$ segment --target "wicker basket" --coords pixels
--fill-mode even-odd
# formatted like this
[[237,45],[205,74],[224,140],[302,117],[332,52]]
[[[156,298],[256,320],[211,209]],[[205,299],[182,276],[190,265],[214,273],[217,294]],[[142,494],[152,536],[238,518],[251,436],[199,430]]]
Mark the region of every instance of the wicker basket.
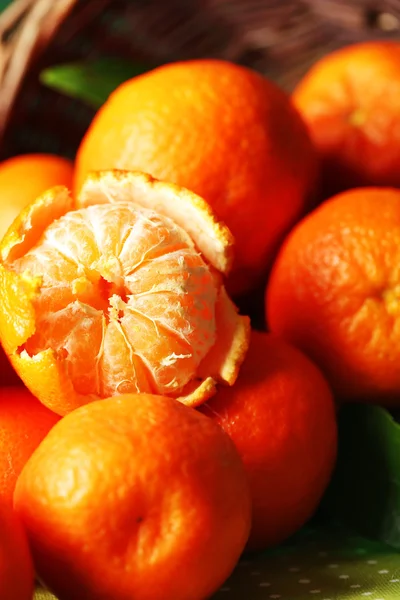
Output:
[[[327,52],[353,42],[375,38],[395,38],[400,36],[400,0],[379,0],[361,0],[14,0],[0,16],[1,52],[0,65],[0,159],[27,152],[52,152],[72,158],[95,112],[85,104],[62,95],[40,84],[39,73],[47,66],[91,58],[119,57],[152,66],[176,60],[203,57],[219,57],[249,66],[270,77],[289,92],[314,61]],[[279,548],[275,555],[262,556],[243,562],[222,590],[228,598],[307,598],[311,597],[360,598],[344,587],[362,588],[362,595],[377,598],[381,584],[387,600],[400,597],[400,579],[393,575],[399,568],[398,554],[338,531],[318,532],[306,530],[292,547]],[[260,291],[241,309],[253,316],[253,327],[263,327],[263,295]],[[45,590],[37,590],[36,600],[55,600]],[[371,575],[371,566],[379,562],[378,583]],[[333,583],[331,566],[341,573]],[[310,579],[304,579],[301,573],[310,574]],[[384,584],[380,583],[384,574],[388,574]]]
[[112,56],[143,62],[151,66],[175,60],[206,56],[220,57],[250,66],[275,80],[288,91],[314,60],[325,52],[354,41],[371,38],[399,36],[400,0],[381,0],[378,11],[370,0],[167,0],[14,0],[0,16],[0,32],[2,37],[0,113],[1,158],[21,153],[36,151],[51,151],[73,158],[79,142],[93,115],[93,111],[81,102],[65,97],[40,85],[38,75],[43,67],[74,60]]

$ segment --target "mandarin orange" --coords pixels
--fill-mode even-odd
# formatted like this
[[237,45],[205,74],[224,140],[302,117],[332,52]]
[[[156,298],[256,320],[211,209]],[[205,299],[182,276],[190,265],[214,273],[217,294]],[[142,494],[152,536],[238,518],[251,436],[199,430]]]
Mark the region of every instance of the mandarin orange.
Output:
[[15,387],[0,387],[0,502],[12,504],[14,490],[17,479],[24,465],[32,453],[46,435],[59,419],[60,417],[46,408],[23,386]]
[[400,42],[383,40],[351,45],[325,56],[312,67],[293,92],[293,100],[307,124],[312,138],[321,156],[325,191],[327,195],[349,188],[362,185],[400,186],[400,114],[398,102],[400,91]]
[[238,315],[224,288],[222,277],[232,263],[233,239],[228,229],[216,219],[209,207],[201,198],[182,188],[160,182],[140,173],[114,171],[98,173],[88,177],[78,199],[72,199],[66,188],[54,188],[26,208],[9,230],[0,249],[0,337],[7,353],[20,376],[32,393],[53,411],[63,415],[82,404],[119,393],[142,392],[170,395],[187,404],[198,405],[213,394],[217,383],[234,384],[248,345],[250,319]]
[[73,176],[73,165],[71,161],[55,155],[38,153],[34,154],[19,155],[8,159],[0,163],[0,239],[5,234],[8,228],[21,211],[26,206],[49,188],[58,185],[64,185],[70,188]]
[[262,549],[278,544],[297,531],[314,513],[329,481],[335,461],[337,446],[337,431],[333,397],[325,378],[313,363],[297,349],[271,334],[253,331],[249,351],[236,383],[232,388],[220,390],[216,396],[201,406],[199,410],[217,422],[231,437],[243,461],[249,482],[252,501],[252,527],[247,547],[251,550]]
[[19,519],[15,514],[11,507],[4,505],[0,501],[0,598],[3,600],[32,600],[34,588],[34,574],[32,562],[27,540],[24,530]]
[[235,265],[228,282],[228,290],[235,295],[246,293],[264,280],[267,269],[284,234],[308,208],[308,202],[316,184],[317,170],[316,154],[303,123],[286,94],[272,82],[251,70],[226,61],[207,59],[168,64],[126,82],[115,91],[97,114],[82,142],[76,160],[75,188],[79,190],[88,172],[94,169],[136,169],[147,172],[157,178],[179,184],[202,196],[228,226],[236,238],[237,246]]
[[280,334],[308,354],[321,368],[336,393],[344,399],[391,404],[400,404],[400,372],[398,368],[400,355],[400,190],[384,188],[361,188],[344,192],[324,203],[295,227],[283,245],[272,272],[266,295],[267,320],[271,331]]
[[26,528],[37,572],[46,585],[62,600],[158,600],[202,600],[212,595],[231,573],[246,543],[250,526],[251,507],[247,480],[242,463],[232,441],[212,420],[170,398],[131,394],[98,401],[77,409],[58,422],[26,464],[18,481],[15,494],[15,507]]

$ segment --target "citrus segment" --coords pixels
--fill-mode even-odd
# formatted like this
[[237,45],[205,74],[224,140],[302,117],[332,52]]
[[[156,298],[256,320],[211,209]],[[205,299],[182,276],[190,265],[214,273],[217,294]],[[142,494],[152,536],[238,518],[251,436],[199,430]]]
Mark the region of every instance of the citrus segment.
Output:
[[[214,392],[216,380],[232,384],[247,348],[248,319],[240,316],[224,291],[221,278],[213,265],[226,269],[233,239],[226,227],[214,221],[208,205],[188,191],[153,180],[146,175],[120,172],[115,174],[106,173],[90,177],[78,205],[72,204],[64,188],[55,188],[24,211],[4,240],[0,270],[4,300],[0,331],[7,352],[21,376],[33,392],[54,410],[62,413],[88,401],[121,393],[142,392],[172,395],[189,404],[197,404]],[[167,214],[169,197],[178,198],[180,221],[184,221],[184,202],[189,206],[188,215],[198,214],[198,227],[191,218],[191,235]],[[45,391],[33,373],[49,362],[56,365],[58,383],[54,389],[54,380]],[[218,240],[218,232],[223,232],[226,238],[210,243],[209,262],[195,242],[205,246],[207,235]],[[54,396],[65,378],[70,399],[60,401]],[[145,202],[146,181],[150,192]],[[210,352],[214,361],[204,362]],[[152,198],[155,206],[163,212],[150,208]]]

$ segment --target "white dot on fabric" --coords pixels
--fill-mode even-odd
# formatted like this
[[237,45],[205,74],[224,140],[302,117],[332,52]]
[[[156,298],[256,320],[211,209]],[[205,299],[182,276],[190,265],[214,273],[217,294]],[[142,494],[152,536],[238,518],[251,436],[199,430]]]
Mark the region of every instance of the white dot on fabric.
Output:
[[359,584],[354,584],[350,585],[350,588],[354,589],[358,589],[361,588],[361,585]]
[[376,563],[379,561],[375,560],[369,560],[368,559],[367,564],[372,565],[378,564]]
[[381,570],[379,570],[378,573],[381,574],[385,574],[389,573],[389,571],[385,569]]
[[304,584],[309,584],[311,581],[308,579],[301,579],[300,578],[299,583]]
[[372,594],[372,592],[365,592],[360,595],[367,597],[365,596],[371,596]]
[[339,565],[337,564],[330,564],[329,563],[328,568],[338,568]]
[[396,583],[400,582],[400,579],[392,579],[391,578],[390,583]]
[[259,585],[259,587],[270,587],[271,584],[268,582],[260,582]]
[[346,574],[341,574],[343,575],[339,575],[339,579],[343,579],[344,580],[349,579],[349,576]]

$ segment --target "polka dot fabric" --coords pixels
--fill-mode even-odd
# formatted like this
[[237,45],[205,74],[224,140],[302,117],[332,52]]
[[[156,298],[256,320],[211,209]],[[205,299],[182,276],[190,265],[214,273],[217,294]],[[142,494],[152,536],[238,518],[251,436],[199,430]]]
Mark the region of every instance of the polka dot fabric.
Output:
[[[245,557],[241,560],[232,576],[213,597],[213,600],[242,600],[246,598],[253,600],[398,600],[400,596],[400,554],[388,547],[364,539],[336,529],[322,531],[318,529],[306,529],[289,543],[271,552]],[[54,596],[42,589],[38,589],[34,600],[55,600]]]

